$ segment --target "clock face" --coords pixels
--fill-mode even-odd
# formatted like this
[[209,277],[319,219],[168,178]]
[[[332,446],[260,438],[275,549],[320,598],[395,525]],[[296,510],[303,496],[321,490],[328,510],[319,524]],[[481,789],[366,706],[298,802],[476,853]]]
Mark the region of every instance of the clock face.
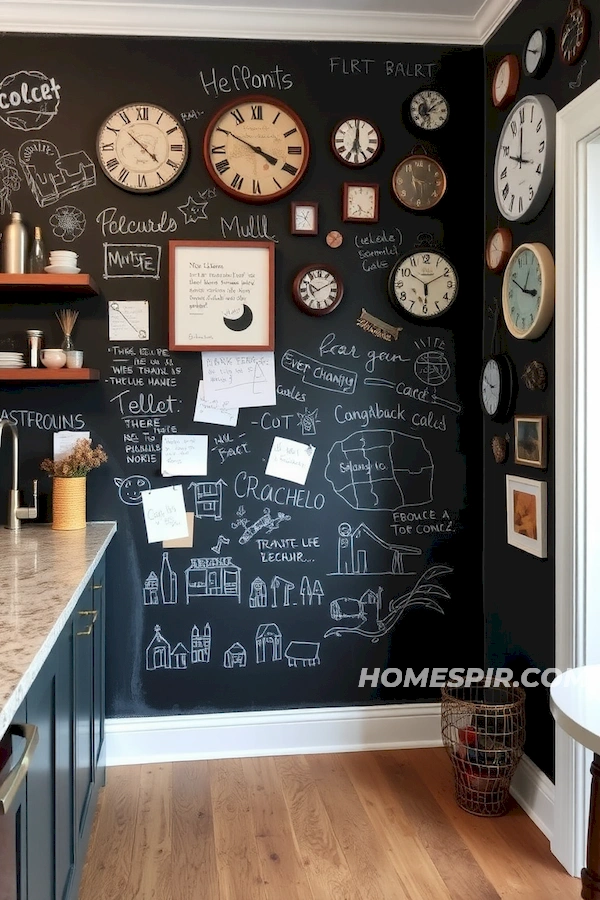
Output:
[[515,380],[513,366],[507,354],[499,354],[490,357],[484,362],[480,382],[480,397],[483,411],[493,420],[507,419],[510,414],[515,394]]
[[182,172],[188,156],[188,145],[187,136],[182,125],[171,113],[156,105],[143,103],[132,103],[117,109],[108,117],[99,130],[97,140],[97,155],[99,163],[106,176],[121,188],[138,193],[148,193],[160,190],[170,185]]
[[502,227],[498,227],[491,233],[486,246],[486,263],[491,272],[498,273],[506,266],[512,250],[512,236],[510,231],[506,228]]
[[548,52],[548,32],[538,28],[533,31],[526,42],[523,52],[523,67],[528,76],[535,77],[540,77],[546,67],[545,65]]
[[215,115],[207,127],[204,140],[204,160],[210,174],[214,180],[225,192],[239,200],[256,203],[273,201],[291,192],[297,185],[305,172],[309,157],[309,139],[303,123],[294,111],[277,99],[263,96],[252,96],[231,101]]
[[499,62],[494,73],[492,85],[492,98],[494,105],[498,108],[502,108],[509,104],[513,100],[516,95],[520,75],[518,58],[513,54],[508,54]]
[[451,263],[440,253],[429,251],[416,251],[398,262],[391,272],[388,285],[390,300],[396,309],[419,319],[432,319],[447,311],[456,298],[458,286],[457,275]]
[[540,212],[549,197],[554,180],[556,108],[548,96],[540,95],[530,95],[519,101],[506,120],[497,146],[494,173],[494,186],[497,205],[502,215],[510,221],[530,221]]
[[449,117],[449,108],[447,100],[436,90],[422,90],[415,94],[410,101],[409,110],[410,117],[414,125],[424,130],[431,131],[437,130],[445,125]]
[[333,311],[341,301],[343,293],[343,284],[339,275],[329,266],[309,265],[301,270],[295,277],[292,290],[294,301],[301,310],[309,315],[318,316],[324,315]]
[[379,187],[375,184],[353,184],[345,183],[344,187],[343,200],[343,220],[351,222],[374,222],[378,221],[379,193]]
[[562,61],[570,65],[578,61],[587,43],[589,35],[589,13],[587,8],[578,3],[568,13],[562,27],[559,44],[559,50]]
[[291,224],[291,231],[295,234],[305,234],[316,235],[318,232],[318,203],[292,203],[291,212],[292,219]]
[[402,161],[396,168],[392,177],[392,186],[394,194],[400,203],[414,211],[432,209],[442,198],[446,190],[446,176],[441,166],[431,157],[424,155],[414,154]]
[[362,118],[348,118],[339,123],[333,130],[331,140],[333,151],[339,161],[348,166],[355,167],[366,166],[376,158],[382,147],[382,139],[378,128],[371,122]]
[[496,359],[492,358],[485,363],[483,370],[481,384],[481,398],[484,410],[489,416],[493,416],[497,413],[500,401],[500,380],[501,378],[499,365]]
[[536,243],[522,245],[515,250],[510,259],[504,274],[502,296],[504,318],[508,329],[514,337],[532,339],[540,336],[547,328],[552,317],[554,304],[554,264],[551,253],[545,245]]

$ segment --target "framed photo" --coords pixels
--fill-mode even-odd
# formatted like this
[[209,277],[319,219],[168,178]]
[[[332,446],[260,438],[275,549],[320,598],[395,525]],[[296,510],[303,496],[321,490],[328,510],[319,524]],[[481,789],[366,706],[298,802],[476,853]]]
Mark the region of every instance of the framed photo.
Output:
[[540,558],[547,558],[547,487],[545,482],[520,477],[512,475],[506,475],[507,539],[509,544],[525,551]]
[[169,241],[169,349],[177,351],[225,350],[246,351],[274,350],[274,242],[240,241]]
[[546,469],[547,461],[547,416],[530,416],[514,415],[514,461],[519,464],[542,469]]
[[303,202],[292,202],[290,209],[290,229],[292,234],[318,235],[318,202],[305,201]]

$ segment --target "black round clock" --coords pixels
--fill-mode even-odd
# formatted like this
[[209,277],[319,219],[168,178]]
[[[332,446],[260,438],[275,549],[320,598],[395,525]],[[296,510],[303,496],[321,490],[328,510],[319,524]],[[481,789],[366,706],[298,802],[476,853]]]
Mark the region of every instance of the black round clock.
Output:
[[505,353],[490,355],[484,362],[480,380],[480,398],[483,411],[494,421],[506,420],[510,416],[516,393],[516,379],[512,361]]

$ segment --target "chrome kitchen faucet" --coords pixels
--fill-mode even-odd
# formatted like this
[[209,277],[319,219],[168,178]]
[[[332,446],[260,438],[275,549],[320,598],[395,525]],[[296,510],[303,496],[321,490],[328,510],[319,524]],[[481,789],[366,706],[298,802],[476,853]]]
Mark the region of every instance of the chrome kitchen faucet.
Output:
[[20,530],[21,519],[36,519],[38,514],[38,479],[33,479],[33,507],[19,507],[18,470],[18,435],[16,426],[6,418],[0,418],[0,447],[5,427],[10,429],[12,436],[12,484],[9,492],[7,522],[5,528],[12,530]]

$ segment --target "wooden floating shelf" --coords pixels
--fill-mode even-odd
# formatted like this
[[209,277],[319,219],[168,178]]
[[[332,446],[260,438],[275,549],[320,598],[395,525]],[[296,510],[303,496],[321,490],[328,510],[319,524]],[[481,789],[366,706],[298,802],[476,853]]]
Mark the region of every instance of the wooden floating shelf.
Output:
[[0,273],[0,292],[23,292],[27,291],[60,292],[78,293],[83,296],[91,296],[99,294],[98,288],[90,275],[86,274],[51,274],[47,273],[39,274],[20,274]]
[[89,381],[98,381],[100,376],[99,370],[87,368],[63,368],[57,369],[35,368],[18,368],[14,369],[6,368],[0,368],[0,381],[22,382],[29,381],[46,381],[61,382],[76,381],[80,382]]

